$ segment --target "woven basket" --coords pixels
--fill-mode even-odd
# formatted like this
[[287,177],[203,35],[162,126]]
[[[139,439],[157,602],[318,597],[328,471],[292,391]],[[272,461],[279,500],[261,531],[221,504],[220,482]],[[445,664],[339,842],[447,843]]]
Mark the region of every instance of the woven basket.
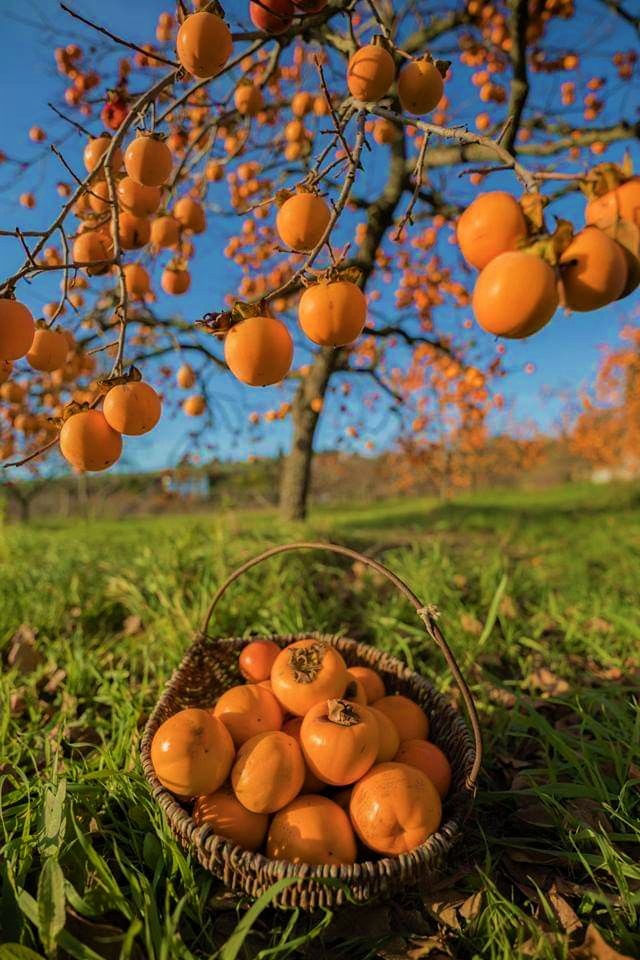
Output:
[[[361,902],[392,893],[415,883],[431,881],[441,870],[443,862],[457,839],[472,806],[482,753],[479,723],[472,696],[453,655],[435,621],[435,608],[424,606],[404,582],[382,564],[351,549],[331,544],[304,542],[277,546],[246,562],[225,581],[214,596],[200,632],[167,685],[146,726],[141,745],[142,763],[145,775],[175,837],[192,850],[199,862],[232,889],[257,898],[281,878],[297,878],[274,895],[274,906],[311,910],[352,901]],[[400,660],[369,645],[346,638],[310,632],[286,636],[268,637],[282,647],[301,638],[313,637],[337,647],[348,665],[368,665],[380,672],[388,693],[403,693],[419,703],[430,719],[430,738],[446,753],[453,770],[451,791],[444,805],[442,822],[438,831],[409,853],[341,866],[295,864],[274,860],[247,850],[213,833],[211,826],[198,827],[189,810],[158,782],[150,758],[152,739],[160,724],[184,707],[210,708],[225,689],[242,681],[237,658],[248,638],[213,638],[207,633],[214,608],[230,585],[248,569],[277,554],[300,549],[326,550],[361,562],[390,580],[415,609],[428,634],[441,651],[459,688],[472,728],[472,736],[460,715],[429,681],[408,669]]]

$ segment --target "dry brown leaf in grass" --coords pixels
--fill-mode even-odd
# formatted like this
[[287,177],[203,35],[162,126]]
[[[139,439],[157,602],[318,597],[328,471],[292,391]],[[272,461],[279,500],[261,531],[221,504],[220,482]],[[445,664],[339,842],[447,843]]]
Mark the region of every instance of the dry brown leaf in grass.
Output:
[[518,610],[514,599],[509,595],[505,594],[502,598],[499,605],[499,611],[501,615],[507,619],[515,619],[518,615]]
[[142,632],[143,628],[142,618],[137,615],[128,615],[123,622],[122,631],[123,636],[134,636]]
[[555,880],[547,892],[547,896],[554,912],[560,924],[567,933],[571,934],[582,927],[582,922],[569,903],[559,892]]
[[470,921],[476,918],[479,914],[481,912],[483,900],[483,894],[482,890],[476,891],[467,898],[459,908],[459,913],[465,920]]
[[635,960],[630,955],[621,953],[609,945],[604,939],[598,930],[593,924],[589,924],[582,945],[571,949],[569,955],[572,960]]
[[27,624],[21,624],[11,639],[7,662],[8,666],[16,669],[21,673],[25,674],[32,673],[43,661],[43,657],[36,645],[36,632]]
[[532,689],[542,691],[543,696],[560,696],[568,692],[570,688],[568,682],[557,675],[546,666],[542,666],[533,671],[527,679],[527,685]]
[[386,945],[377,951],[377,956],[383,960],[406,960],[408,944],[406,940],[399,936],[395,936],[392,940],[388,941]]
[[590,631],[605,634],[609,634],[613,632],[614,628],[612,624],[604,618],[596,616],[589,619],[585,624],[585,628]]
[[26,708],[26,702],[24,694],[20,689],[15,691],[10,694],[10,712],[14,717],[18,717],[22,715]]
[[461,925],[458,913],[458,909],[465,901],[466,895],[454,889],[440,891],[435,897],[426,897],[423,902],[425,907],[431,916],[441,924],[454,930],[459,930]]
[[[564,936],[553,930],[548,924],[538,921],[537,925],[543,938],[551,946],[552,950],[562,949],[564,942]],[[537,958],[540,954],[540,941],[539,937],[527,939],[520,947],[520,951],[522,955]]]
[[515,705],[517,701],[516,695],[511,691],[501,687],[490,685],[487,689],[488,696],[490,701],[506,708],[507,709],[512,709]]
[[481,635],[483,628],[482,623],[472,614],[464,612],[460,616],[460,625],[465,632],[476,637]]
[[439,935],[430,936],[411,941],[411,945],[406,955],[407,960],[424,960],[424,958],[429,958],[429,960],[442,960],[453,956],[450,952],[446,944]]
[[43,688],[42,693],[52,696],[56,693],[66,678],[66,671],[61,668],[56,668],[51,674]]
[[528,798],[523,798],[523,803],[513,815],[519,820],[523,822],[534,826],[545,827],[555,826],[556,821],[551,810],[545,806],[542,802],[535,800],[532,801]]
[[597,801],[590,798],[579,798],[568,801],[566,809],[569,815],[577,820],[583,825],[588,827],[596,831],[603,830],[608,833],[612,833],[613,829],[610,819],[603,809],[602,804]]
[[453,583],[459,590],[463,590],[468,584],[468,580],[466,576],[461,574],[454,574],[452,578]]

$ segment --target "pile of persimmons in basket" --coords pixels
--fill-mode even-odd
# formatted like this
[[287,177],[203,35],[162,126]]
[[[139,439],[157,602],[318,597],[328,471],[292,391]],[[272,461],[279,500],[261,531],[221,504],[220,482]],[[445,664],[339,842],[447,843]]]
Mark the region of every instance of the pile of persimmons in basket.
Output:
[[208,825],[214,833],[251,851],[263,851],[269,858],[309,864],[347,864],[376,855],[399,855],[416,848],[440,827],[443,800],[451,784],[451,767],[445,754],[429,740],[429,718],[417,703],[402,695],[387,695],[381,674],[366,665],[348,668],[338,650],[317,639],[300,639],[282,649],[266,638],[249,642],[240,653],[239,668],[247,683],[227,688],[211,709],[186,708],[173,715],[158,728],[152,742],[151,757],[155,773],[162,785],[184,802],[193,802],[193,816],[200,826]]

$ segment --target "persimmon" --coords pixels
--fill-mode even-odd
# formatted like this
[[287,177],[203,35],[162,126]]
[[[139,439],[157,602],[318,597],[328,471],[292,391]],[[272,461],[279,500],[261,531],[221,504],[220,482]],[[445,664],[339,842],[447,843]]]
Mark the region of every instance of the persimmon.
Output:
[[309,709],[303,719],[300,734],[300,741],[305,760],[310,769],[317,777],[333,786],[343,786],[353,783],[362,777],[375,761],[379,748],[378,724],[365,707],[344,699],[336,699],[319,702]]
[[225,360],[230,370],[240,381],[252,386],[264,386],[276,383],[283,379],[290,369],[293,357],[293,342],[287,326],[281,321],[275,318],[265,316],[248,318],[232,326],[225,336],[224,345]]
[[142,248],[149,242],[151,234],[151,225],[149,219],[145,217],[139,217],[127,211],[121,211],[119,215],[118,234],[121,247],[125,250],[133,250]]
[[87,264],[85,270],[89,276],[106,274],[111,268],[111,263],[112,251],[108,236],[100,230],[91,230],[78,235],[73,242],[72,251],[73,260],[77,263]]
[[349,674],[353,676],[362,683],[367,697],[367,702],[371,704],[385,696],[386,692],[383,681],[379,673],[373,669],[365,666],[351,666],[348,670]]
[[231,54],[233,47],[231,33],[222,18],[211,12],[200,11],[187,16],[179,28],[176,40],[176,52],[182,67],[196,78],[205,79],[215,77],[225,65]]
[[134,263],[124,264],[124,273],[128,291],[131,296],[136,299],[142,299],[150,290],[150,280],[148,272],[142,265]]
[[189,290],[191,282],[191,277],[190,273],[186,268],[173,266],[168,266],[163,272],[161,276],[161,286],[165,293],[172,295],[181,295],[185,293]]
[[314,98],[312,94],[306,91],[298,91],[293,96],[291,100],[291,111],[294,117],[301,118],[310,113],[313,107]]
[[503,191],[493,191],[488,193],[480,194],[464,211],[457,222],[456,229],[458,243],[463,256],[469,264],[481,270],[494,258],[505,251],[515,250],[527,235],[527,226],[521,206],[514,197]]
[[395,66],[393,58],[387,49],[380,44],[369,44],[358,49],[350,58],[347,70],[347,83],[350,94],[357,100],[368,102],[377,101],[387,94],[395,78]]
[[[231,781],[236,797],[249,810],[259,813],[273,813],[285,806],[299,794],[305,777],[305,765],[301,749],[294,738],[280,731],[271,731],[258,734],[242,744],[231,772]],[[265,689],[258,687],[248,687],[247,689]]]
[[429,720],[423,709],[414,701],[403,695],[389,695],[378,700],[372,705],[378,710],[385,714],[395,725],[401,742],[408,739],[426,739],[429,732]]
[[188,416],[196,417],[197,416],[201,416],[206,410],[206,399],[201,395],[193,395],[184,399],[182,406],[183,412]]
[[[305,778],[300,792],[304,794],[315,793],[320,793],[327,787],[327,783],[314,774],[305,759]],[[298,716],[290,718],[284,722],[282,728],[283,732],[294,738],[302,750],[301,739],[301,730],[303,718]],[[266,683],[271,681],[263,681]]]
[[403,110],[414,115],[423,115],[435,109],[442,97],[444,90],[444,84],[442,76],[436,65],[429,57],[408,62],[401,69],[398,78],[398,96]]
[[36,329],[32,344],[26,356],[27,361],[34,370],[49,372],[63,367],[69,349],[69,344],[63,332],[42,327]]
[[11,375],[13,369],[13,365],[12,361],[8,360],[0,360],[0,385],[4,384],[8,380]]
[[206,218],[204,209],[202,205],[191,197],[185,196],[176,201],[173,207],[172,214],[175,219],[180,223],[182,227],[196,234],[202,234],[206,229]]
[[402,133],[399,127],[391,121],[384,118],[380,118],[374,123],[373,132],[373,138],[375,142],[382,145],[394,143],[401,137]]
[[301,296],[298,309],[299,323],[306,336],[315,343],[324,346],[342,346],[353,342],[363,330],[367,315],[366,299],[363,292],[355,283],[344,279],[313,284],[307,287]]
[[177,384],[180,389],[189,389],[194,386],[196,379],[196,375],[190,364],[186,363],[177,368],[176,379]]
[[560,256],[561,286],[565,305],[572,310],[583,312],[598,309],[615,300],[621,295],[626,285],[628,273],[625,258],[619,245],[596,226],[589,226],[576,235]]
[[[90,138],[84,149],[83,158],[84,164],[87,172],[92,173],[99,165],[102,162],[105,155],[111,147],[112,139],[108,134],[101,134],[100,136]],[[122,152],[119,147],[116,147],[113,152],[110,163],[111,168],[115,173],[121,168],[123,160]],[[104,173],[102,170],[99,177],[104,179]]]
[[239,668],[242,675],[249,683],[258,683],[270,679],[272,666],[280,652],[280,647],[273,641],[266,639],[259,639],[250,642],[243,648],[239,656]]
[[120,457],[122,450],[122,436],[108,424],[102,412],[95,410],[85,410],[70,416],[64,423],[60,432],[60,451],[65,460],[78,470],[88,472],[98,472],[112,466]]
[[27,354],[33,343],[35,332],[35,322],[31,312],[22,302],[4,296],[0,301],[0,359],[4,361],[11,361],[19,359]]
[[295,11],[292,0],[261,0],[260,4],[249,2],[249,14],[253,23],[258,29],[270,34],[275,35],[285,32],[291,25]]
[[128,176],[140,185],[150,187],[162,187],[168,180],[171,174],[173,163],[170,150],[165,141],[159,135],[139,132],[127,148],[124,157],[124,164]]
[[281,241],[293,250],[304,252],[310,251],[319,243],[329,224],[331,215],[326,201],[318,195],[307,192],[298,192],[287,199],[278,210],[276,221],[276,228]]
[[225,725],[229,731],[236,747],[260,733],[280,730],[283,722],[283,711],[275,696],[270,692],[257,684],[242,684],[227,689],[219,698],[214,708],[214,713]]
[[10,381],[3,383],[0,387],[0,399],[4,400],[9,403],[17,404],[23,402],[26,392],[25,387],[14,381]]
[[151,222],[150,231],[150,241],[153,247],[159,249],[165,249],[177,246],[180,236],[180,224],[172,215],[164,215],[156,218]]
[[368,702],[365,690],[362,683],[348,671],[348,682],[343,695],[343,698],[354,703],[366,706]]
[[558,295],[554,271],[544,260],[534,254],[521,251],[511,251],[498,254],[481,272],[476,282],[472,299],[473,312],[480,327],[490,334],[516,339],[527,337],[539,331],[548,323],[558,306]]
[[198,797],[194,805],[193,816],[198,826],[209,826],[215,834],[229,840],[250,851],[256,851],[261,847],[267,833],[270,818],[265,814],[252,812],[242,805],[230,788],[224,787],[205,796]]
[[315,794],[306,794],[296,798],[275,814],[267,834],[266,851],[268,858],[296,863],[323,864],[331,865],[350,864],[355,861],[357,850],[355,835],[349,818],[343,809],[330,799]]
[[627,279],[624,287],[618,299],[622,299],[628,296],[640,286],[640,258],[620,242],[619,246],[624,257],[627,269]]
[[234,104],[238,112],[243,116],[255,117],[263,108],[264,104],[264,100],[261,88],[250,82],[248,83],[240,83],[237,87],[234,94]]
[[230,772],[234,759],[234,750],[231,737],[222,723],[209,711],[196,708],[188,708],[179,711],[162,723],[154,735],[151,748],[151,759],[157,778],[164,787],[181,797],[204,796],[214,793],[223,784]]
[[118,200],[122,208],[139,217],[149,217],[157,211],[162,199],[162,190],[155,186],[143,186],[128,176],[124,176],[118,183],[116,189]]
[[333,647],[318,640],[309,638],[293,642],[280,652],[273,665],[271,675],[273,692],[285,709],[294,715],[303,716],[315,705],[332,698],[338,698],[343,695],[349,679],[346,666],[340,653]]
[[314,14],[319,12],[326,7],[328,0],[293,0],[295,6],[306,14]]
[[101,214],[108,212],[111,206],[110,200],[109,183],[105,180],[100,180],[91,186],[91,190],[88,195],[88,199],[89,205],[94,213]]
[[397,855],[409,852],[421,844],[439,828],[442,815],[441,801],[435,786],[421,770],[401,763],[390,762],[376,765],[354,786],[350,802],[350,815],[355,831],[366,846],[378,853],[386,855]]
[[369,705],[368,709],[370,713],[374,718],[378,727],[378,738],[379,744],[375,762],[378,763],[386,762],[394,759],[400,745],[400,738],[399,733],[392,719],[385,713],[377,709],[375,706]]
[[603,195],[590,201],[587,205],[585,211],[585,220],[588,225],[594,225],[603,229],[612,226],[620,219],[640,226],[640,177],[634,177]]
[[116,385],[109,390],[104,399],[103,406],[103,413],[108,424],[121,434],[135,436],[146,434],[153,429],[160,419],[162,408],[161,400],[156,391],[147,383],[143,381],[132,381],[127,383]]
[[451,766],[445,754],[436,745],[429,741],[420,739],[410,739],[402,742],[394,758],[396,763],[403,763],[421,770],[433,783],[441,799],[444,800],[450,789],[452,774]]

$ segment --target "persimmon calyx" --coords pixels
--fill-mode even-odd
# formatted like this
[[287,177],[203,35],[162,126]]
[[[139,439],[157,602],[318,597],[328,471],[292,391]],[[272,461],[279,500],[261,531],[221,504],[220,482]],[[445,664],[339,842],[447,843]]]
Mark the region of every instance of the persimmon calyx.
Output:
[[321,669],[324,656],[324,648],[322,644],[318,643],[305,647],[294,647],[291,651],[289,657],[289,665],[293,672],[295,681],[304,684],[313,682],[317,676]]
[[347,727],[355,725],[363,721],[360,715],[353,703],[343,699],[332,699],[327,701],[327,716],[329,721],[338,725]]

